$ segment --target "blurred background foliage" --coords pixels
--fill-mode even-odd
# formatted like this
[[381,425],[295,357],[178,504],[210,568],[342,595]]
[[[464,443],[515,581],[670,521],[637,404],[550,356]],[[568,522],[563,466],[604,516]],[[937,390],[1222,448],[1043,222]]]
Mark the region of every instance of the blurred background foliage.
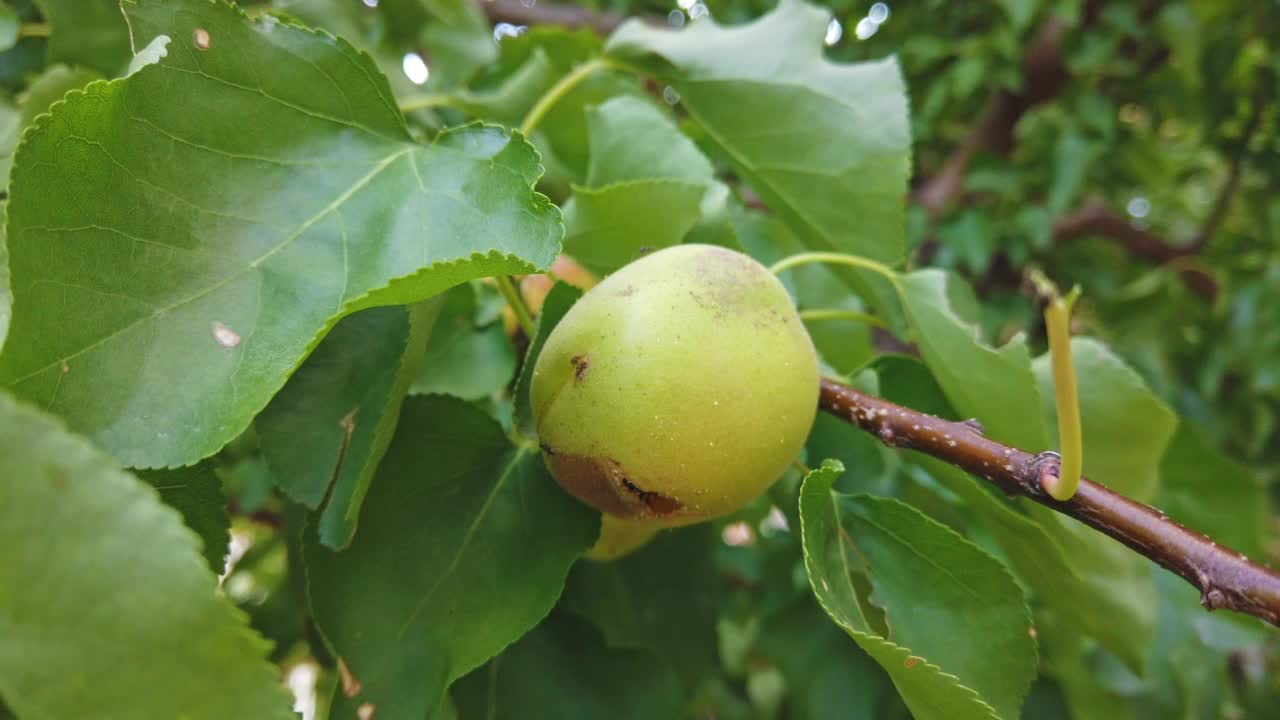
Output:
[[[1222,487],[1241,489],[1244,504],[1275,498],[1280,464],[1280,76],[1280,5],[1270,0],[995,0],[983,2],[839,0],[826,39],[829,58],[850,61],[898,55],[910,97],[914,173],[907,216],[910,264],[950,269],[973,282],[982,332],[994,344],[1023,332],[1043,351],[1043,328],[1022,280],[1028,267],[1042,268],[1064,288],[1078,282],[1084,292],[1074,330],[1103,339],[1194,427],[1181,429],[1165,462],[1162,504],[1211,504]],[[705,718],[802,718],[907,717],[886,676],[822,614],[809,591],[787,502],[766,499],[713,527],[680,530],[611,568],[578,567],[553,618],[501,657],[532,668],[601,667],[612,661],[657,693],[692,694],[686,713]],[[603,36],[628,15],[677,28],[709,16],[722,25],[750,21],[775,5],[762,0],[621,0],[563,5],[531,0],[278,0],[245,4],[249,13],[280,12],[346,38],[378,59],[421,136],[474,116],[516,126],[534,101],[573,66],[599,53]],[[1038,613],[1042,670],[1023,711],[1027,718],[1275,718],[1280,699],[1276,634],[1196,608],[1193,591],[1158,571],[1159,622],[1149,667],[1143,673]],[[295,509],[280,498],[251,433],[217,458],[234,513],[232,569],[223,586],[276,648],[275,656],[297,688],[318,684],[321,707],[338,674],[305,614]],[[67,90],[123,71],[129,62],[127,34],[112,0],[8,0],[0,15],[0,174],[6,172],[21,129]],[[847,426],[820,416],[809,453],[861,467],[857,488],[902,497],[989,547],[991,540],[938,479]],[[565,97],[535,137],[549,170],[541,189],[562,204],[587,175],[585,108],[620,94],[649,95],[680,111],[669,87],[601,73]],[[499,304],[489,285],[466,291],[455,321],[457,382],[496,388],[492,365],[473,362],[493,345]],[[624,623],[592,600],[592,582],[634,582],[638,577],[654,586],[635,590],[650,602]],[[584,618],[605,633],[592,642],[649,649],[659,656],[603,659],[597,646],[575,661],[560,646],[566,634],[581,638]],[[827,360],[850,370],[868,358],[873,337],[853,328],[842,340],[818,337]],[[455,710],[465,717],[477,683],[468,677],[454,691]],[[546,702],[535,687],[500,690],[531,704]],[[793,473],[775,487],[774,498],[791,497],[799,478]],[[1223,500],[1219,525],[1230,526],[1242,505]],[[1260,538],[1274,536],[1275,514],[1250,506],[1264,517]],[[720,579],[689,591],[694,576]],[[1201,461],[1216,449],[1235,460]],[[592,716],[586,701],[567,716]],[[653,618],[684,617],[675,629]],[[738,199],[750,209],[750,191],[738,187]]]

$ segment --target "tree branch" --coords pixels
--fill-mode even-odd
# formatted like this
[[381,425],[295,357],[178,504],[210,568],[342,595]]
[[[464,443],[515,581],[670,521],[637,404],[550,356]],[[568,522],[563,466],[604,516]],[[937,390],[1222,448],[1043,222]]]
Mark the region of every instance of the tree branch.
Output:
[[1239,139],[1229,167],[1228,174],[1194,243],[1197,250],[1206,246],[1227,214],[1241,177],[1249,143],[1258,127],[1266,103],[1260,92],[1255,94],[1250,115]]
[[920,451],[990,481],[1007,494],[1027,497],[1044,506],[1075,519],[1115,539],[1186,580],[1201,592],[1201,604],[1209,610],[1224,609],[1247,613],[1280,627],[1280,574],[1174,522],[1158,510],[1125,497],[1083,477],[1076,495],[1066,502],[1054,501],[1041,487],[1039,475],[1043,467],[1036,455],[989,440],[970,424],[954,422],[911,410],[824,379],[821,388],[821,409],[880,438],[886,445]]
[[[1129,219],[1109,209],[1099,201],[1093,200],[1086,203],[1079,208],[1058,218],[1053,225],[1053,238],[1057,243],[1091,235],[1105,236],[1117,242],[1133,255],[1158,264],[1169,263],[1177,259],[1196,255],[1203,249],[1203,242],[1199,240],[1184,246],[1176,246],[1169,243],[1160,235],[1132,224]],[[1217,284],[1212,275],[1193,266],[1179,268],[1179,274],[1190,290],[1211,301],[1217,294]]]
[[1024,56],[1022,90],[1016,93],[1008,90],[999,90],[988,101],[979,121],[973,125],[965,139],[947,159],[940,170],[920,185],[912,194],[912,199],[926,209],[935,218],[943,214],[963,191],[964,178],[973,155],[980,150],[991,150],[1006,154],[1013,147],[1013,132],[1019,120],[1031,108],[1056,96],[1066,84],[1069,74],[1061,52],[1062,41],[1069,27],[1067,22],[1052,15],[1037,31]]

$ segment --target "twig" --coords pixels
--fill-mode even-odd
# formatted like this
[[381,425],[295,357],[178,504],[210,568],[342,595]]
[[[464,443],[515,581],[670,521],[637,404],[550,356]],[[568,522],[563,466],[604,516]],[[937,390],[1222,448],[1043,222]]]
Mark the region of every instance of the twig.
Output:
[[1050,460],[988,439],[970,424],[950,421],[908,409],[826,379],[821,382],[820,408],[879,437],[886,445],[920,451],[990,481],[1009,495],[1023,496],[1102,532],[1186,580],[1201,592],[1201,604],[1209,610],[1224,609],[1247,613],[1280,627],[1280,574],[1173,521],[1156,509],[1127,498],[1083,477],[1076,493],[1068,502],[1055,501],[1042,490],[1039,475]]
[[939,217],[963,191],[964,180],[971,158],[980,150],[993,150],[1005,154],[1012,148],[1014,129],[1021,118],[1029,109],[1056,96],[1070,78],[1061,51],[1062,42],[1068,28],[1066,21],[1052,15],[1039,29],[1027,49],[1023,64],[1022,91],[999,90],[989,99],[979,121],[971,127],[969,134],[947,159],[939,171],[920,185],[912,194],[912,199],[924,207],[932,217]]
[[[1160,235],[1132,224],[1129,220],[1104,206],[1101,202],[1095,200],[1087,202],[1079,208],[1058,218],[1053,225],[1053,238],[1056,243],[1091,235],[1101,235],[1116,241],[1132,254],[1159,264],[1169,263],[1180,258],[1196,255],[1202,249],[1199,242],[1177,247],[1169,243]],[[1179,274],[1190,289],[1206,299],[1215,298],[1218,284],[1212,276],[1192,266],[1187,266],[1179,269]]]
[[1259,125],[1263,110],[1266,104],[1260,93],[1255,93],[1251,113],[1237,143],[1226,178],[1193,244],[1197,251],[1206,246],[1226,216],[1239,183],[1251,139]]

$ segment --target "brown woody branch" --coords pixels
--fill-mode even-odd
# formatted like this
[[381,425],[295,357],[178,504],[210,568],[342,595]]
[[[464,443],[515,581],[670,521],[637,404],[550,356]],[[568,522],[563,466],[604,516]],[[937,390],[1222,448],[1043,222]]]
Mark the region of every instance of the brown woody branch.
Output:
[[912,194],[912,199],[923,207],[934,217],[940,216],[962,193],[969,164],[976,153],[985,149],[1005,154],[1013,147],[1013,133],[1018,122],[1029,109],[1056,96],[1065,85],[1069,75],[1061,50],[1062,41],[1069,27],[1065,21],[1055,16],[1050,18],[1038,29],[1024,56],[1022,91],[999,90],[989,100],[979,120],[937,173],[926,180]]
[[[1208,224],[1214,220],[1207,221],[1205,231],[1200,234],[1199,239],[1185,246],[1173,246],[1161,235],[1135,225],[1127,218],[1111,210],[1097,200],[1087,202],[1079,208],[1060,217],[1053,223],[1053,238],[1057,243],[1087,236],[1101,236],[1110,238],[1121,245],[1131,254],[1158,264],[1168,263],[1179,258],[1198,255],[1212,230]],[[1217,295],[1217,284],[1213,276],[1203,269],[1193,266],[1186,266],[1177,270],[1187,287],[1200,296],[1211,300]],[[1230,179],[1228,185],[1235,185]]]
[[1111,537],[1186,580],[1201,592],[1201,604],[1209,610],[1226,609],[1249,614],[1280,627],[1280,574],[1212,541],[1207,537],[1174,522],[1158,510],[1122,496],[1084,477],[1073,499],[1063,502],[1055,501],[1042,490],[1039,479],[1047,464],[1039,456],[989,440],[971,423],[954,422],[911,410],[826,379],[822,380],[820,406],[825,411],[880,438],[886,445],[920,451],[990,481],[1010,496],[1022,496],[1079,521]]

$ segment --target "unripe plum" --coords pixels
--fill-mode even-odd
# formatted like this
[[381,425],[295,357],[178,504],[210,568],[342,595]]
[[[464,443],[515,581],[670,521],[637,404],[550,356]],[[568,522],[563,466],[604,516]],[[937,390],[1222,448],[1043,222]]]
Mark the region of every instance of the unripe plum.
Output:
[[552,474],[567,491],[609,515],[661,527],[690,524],[734,512],[758,496],[785,471],[804,443],[817,411],[819,367],[814,347],[783,286],[764,267],[746,255],[711,245],[680,245],[652,253],[617,271],[585,294],[553,329],[535,365],[531,390],[533,412],[541,445]]

